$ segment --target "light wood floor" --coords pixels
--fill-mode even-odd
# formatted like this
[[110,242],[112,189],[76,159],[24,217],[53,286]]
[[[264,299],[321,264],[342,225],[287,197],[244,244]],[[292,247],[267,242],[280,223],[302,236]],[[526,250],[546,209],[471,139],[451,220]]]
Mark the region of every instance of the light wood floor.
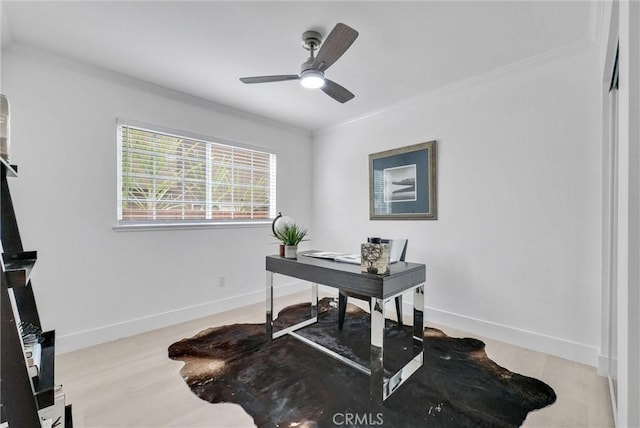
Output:
[[[264,308],[262,303],[139,335],[61,355],[56,362],[56,379],[63,384],[67,402],[73,405],[74,427],[254,427],[253,420],[237,404],[213,404],[202,401],[190,391],[178,373],[183,364],[167,357],[167,347],[179,339],[191,336],[208,327],[239,322],[264,323]],[[485,342],[488,355],[498,364],[518,373],[538,378],[552,386],[558,397],[556,403],[544,409],[530,413],[523,426],[530,427],[614,427],[606,378],[597,376],[595,368],[473,335]],[[289,296],[277,299],[275,313],[288,304],[304,301],[306,294]],[[437,325],[450,336],[466,336],[462,332]]]

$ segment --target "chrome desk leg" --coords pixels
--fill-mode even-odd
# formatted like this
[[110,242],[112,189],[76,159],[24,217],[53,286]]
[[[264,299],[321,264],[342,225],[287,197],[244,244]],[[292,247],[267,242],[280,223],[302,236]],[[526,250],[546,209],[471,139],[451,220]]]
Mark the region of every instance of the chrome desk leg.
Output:
[[273,272],[267,271],[266,274],[266,331],[270,341],[273,339]]
[[419,347],[421,352],[423,350],[424,332],[424,313],[424,283],[414,289],[413,306],[413,330],[414,344]]
[[423,365],[424,357],[423,339],[424,325],[424,284],[414,287],[413,331],[412,335],[413,349],[413,358],[396,373],[389,377],[384,376],[384,362],[383,353],[385,318],[384,320],[384,310],[385,300],[372,298],[371,331],[371,386],[370,399],[380,403],[385,400],[392,394],[418,370]]
[[385,388],[383,347],[384,343],[385,315],[385,300],[371,297],[371,333],[370,356],[370,368],[371,372],[370,383],[370,399],[375,402],[381,403],[384,399],[384,388]]
[[413,349],[413,357],[408,363],[392,376],[385,380],[385,384],[383,390],[383,400],[385,400],[393,393],[417,371],[423,365],[424,357],[423,339],[424,323],[424,318],[423,314],[424,308],[424,284],[414,287],[414,303],[412,335]]
[[317,320],[318,310],[318,284],[316,283],[312,283],[311,288],[311,318]]
[[267,333],[269,336],[270,340],[292,333],[299,329],[317,322],[318,304],[318,286],[316,283],[312,283],[311,292],[311,301],[310,318],[290,326],[281,328],[280,330],[274,332],[273,309],[273,272],[267,272],[266,289],[267,287],[267,318],[266,322],[267,326]]

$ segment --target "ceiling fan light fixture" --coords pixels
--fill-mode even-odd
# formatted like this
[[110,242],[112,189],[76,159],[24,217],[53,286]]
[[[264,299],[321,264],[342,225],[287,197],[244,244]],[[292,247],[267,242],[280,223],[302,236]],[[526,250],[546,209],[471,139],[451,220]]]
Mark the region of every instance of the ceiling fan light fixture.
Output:
[[325,83],[324,78],[324,73],[318,70],[307,70],[303,71],[300,75],[301,85],[306,88],[313,89],[321,88]]
[[[303,33],[303,47],[311,52],[309,56],[300,66],[298,74],[243,77],[239,80],[246,84],[277,82],[299,80],[304,88],[321,89],[324,93],[338,102],[344,103],[354,98],[354,94],[335,82],[324,77],[326,70],[339,59],[358,37],[358,32],[352,28],[342,23],[337,23],[323,42],[320,34],[316,31],[307,31]],[[318,53],[314,51],[319,47]]]

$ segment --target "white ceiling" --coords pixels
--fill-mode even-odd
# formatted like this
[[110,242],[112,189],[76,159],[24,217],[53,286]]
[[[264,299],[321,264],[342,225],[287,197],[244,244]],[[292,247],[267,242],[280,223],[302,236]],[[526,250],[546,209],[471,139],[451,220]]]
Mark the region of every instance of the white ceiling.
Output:
[[[279,1],[131,1],[25,2],[4,0],[3,50],[15,43],[29,45],[172,89],[309,130],[317,130],[375,112],[420,94],[533,57],[587,43],[593,39],[598,25],[599,3],[591,1],[493,1],[352,1]],[[357,97],[342,105],[318,90],[303,89],[297,81],[249,85],[239,82],[239,77],[278,74],[295,74],[309,53],[302,48],[301,34],[312,28],[325,36],[338,21],[357,29],[360,36],[342,58],[327,71],[326,76],[352,91]]]

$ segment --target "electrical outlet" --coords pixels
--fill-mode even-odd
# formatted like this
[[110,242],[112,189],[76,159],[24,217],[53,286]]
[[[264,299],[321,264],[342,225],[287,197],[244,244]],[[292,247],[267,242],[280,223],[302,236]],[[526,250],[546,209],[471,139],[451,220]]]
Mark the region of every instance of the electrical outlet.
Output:
[[219,287],[225,287],[226,285],[226,277],[224,276],[219,276],[218,279],[218,283]]

